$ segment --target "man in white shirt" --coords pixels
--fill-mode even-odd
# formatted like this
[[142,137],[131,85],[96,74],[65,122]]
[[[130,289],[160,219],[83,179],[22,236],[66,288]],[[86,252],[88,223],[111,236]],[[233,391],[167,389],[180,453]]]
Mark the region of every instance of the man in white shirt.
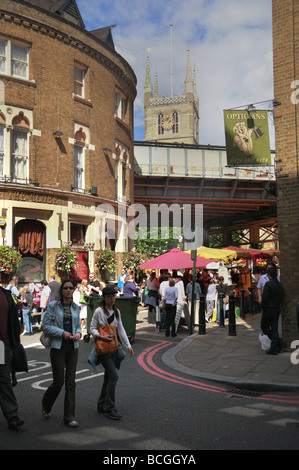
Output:
[[183,312],[185,317],[185,313],[188,314],[188,306],[186,301],[185,300],[185,289],[183,281],[183,277],[182,273],[178,273],[175,269],[173,272],[173,278],[174,276],[176,282],[175,287],[177,287],[178,291],[177,305],[175,321],[176,331],[177,333],[178,326]]
[[[258,303],[261,304],[262,300],[262,296],[263,290],[265,285],[269,280],[267,273],[267,271],[265,274],[261,275],[257,285],[257,291]],[[277,268],[274,262],[267,262],[266,270],[268,271],[268,268],[273,267],[276,269]],[[280,281],[280,276],[277,276],[277,280]]]
[[18,299],[20,295],[19,291],[17,287],[18,282],[18,278],[17,276],[13,276],[9,284],[7,285],[6,290],[10,290],[12,294],[14,294]]
[[46,280],[42,280],[44,281],[41,281],[41,286],[42,288],[40,302],[40,306],[42,309],[43,312],[46,309],[51,292],[51,291]]

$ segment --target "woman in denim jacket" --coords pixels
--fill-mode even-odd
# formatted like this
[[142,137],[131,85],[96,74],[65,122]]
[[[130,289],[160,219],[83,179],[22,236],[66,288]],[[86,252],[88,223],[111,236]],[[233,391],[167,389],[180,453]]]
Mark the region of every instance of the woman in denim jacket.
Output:
[[[75,377],[78,358],[79,342],[81,336],[79,307],[72,300],[74,286],[72,280],[66,280],[61,283],[60,300],[58,301],[50,302],[43,316],[42,323],[42,330],[52,338],[50,354],[53,376],[53,383],[49,386],[44,395],[42,401],[42,413],[46,419],[50,417],[50,412],[54,403],[58,396],[64,383],[65,383],[64,418],[64,423],[71,427],[77,427],[78,423],[75,419]],[[54,325],[52,320],[54,317]]]

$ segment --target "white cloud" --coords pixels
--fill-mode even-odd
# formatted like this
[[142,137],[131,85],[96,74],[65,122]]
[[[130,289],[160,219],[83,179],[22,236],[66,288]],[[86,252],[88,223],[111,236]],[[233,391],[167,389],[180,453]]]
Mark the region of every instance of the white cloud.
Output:
[[200,103],[200,143],[225,145],[223,117],[223,109],[237,107],[246,104],[273,99],[272,30],[272,0],[193,0],[167,0],[163,2],[156,0],[114,0],[110,1],[86,0],[76,0],[88,31],[111,24],[118,25],[112,32],[117,51],[128,61],[137,76],[138,84],[138,92],[135,104],[135,139],[143,139],[143,91],[145,75],[146,51],[150,48],[151,75],[153,84],[156,70],[158,75],[160,94],[170,95],[170,27],[168,23],[173,22],[172,32],[173,44],[173,77],[174,93],[182,94],[184,85],[188,41],[190,45],[191,63],[196,65],[197,86]]

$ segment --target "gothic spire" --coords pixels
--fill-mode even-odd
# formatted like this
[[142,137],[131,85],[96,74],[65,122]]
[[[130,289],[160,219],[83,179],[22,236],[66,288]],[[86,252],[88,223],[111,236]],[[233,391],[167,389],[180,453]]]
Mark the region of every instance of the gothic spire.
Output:
[[188,42],[187,57],[186,78],[185,79],[185,93],[194,93],[194,87],[192,75],[192,71],[190,61],[190,53],[189,44]]
[[147,52],[146,67],[146,72],[144,89],[144,93],[149,93],[151,97],[152,95],[152,88],[151,77],[150,68],[149,52],[149,48]]
[[154,96],[155,98],[159,97],[159,90],[158,83],[158,79],[157,70],[155,73],[155,81],[154,92]]

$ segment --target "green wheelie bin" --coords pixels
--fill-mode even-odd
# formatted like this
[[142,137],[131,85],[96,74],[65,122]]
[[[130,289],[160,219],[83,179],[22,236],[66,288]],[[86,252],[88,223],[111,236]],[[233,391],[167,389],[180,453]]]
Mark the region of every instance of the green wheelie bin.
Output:
[[[129,297],[121,296],[116,298],[115,303],[116,307],[120,310],[122,322],[126,332],[131,344],[133,344],[136,330],[136,322],[138,306],[140,302],[140,297]],[[85,342],[89,342],[90,339],[90,335],[89,331],[92,318],[95,310],[101,303],[101,297],[97,296],[98,297],[89,296],[87,304],[87,332],[83,339]]]
[[116,307],[120,310],[122,322],[126,332],[131,344],[133,344],[135,336],[136,328],[136,320],[137,316],[138,306],[141,300],[139,297],[130,297],[120,296],[116,298],[115,303]]

